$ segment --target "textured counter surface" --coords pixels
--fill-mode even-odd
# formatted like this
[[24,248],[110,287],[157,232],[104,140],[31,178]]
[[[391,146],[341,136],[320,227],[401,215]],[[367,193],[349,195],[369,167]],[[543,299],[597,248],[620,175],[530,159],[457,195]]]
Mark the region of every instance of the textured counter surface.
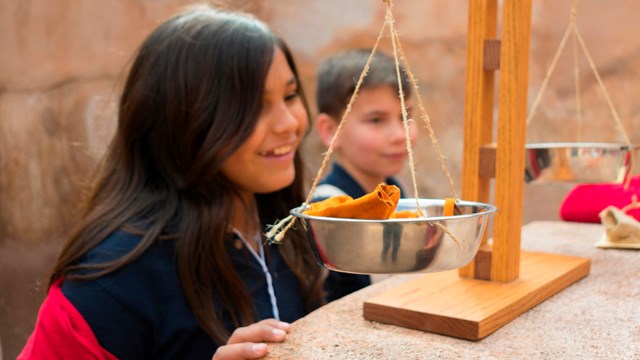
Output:
[[599,249],[592,245],[604,234],[604,228],[598,224],[583,224],[545,221],[527,224],[522,231],[522,249],[591,258],[591,270],[589,275],[516,318],[483,340],[473,342],[366,320],[362,316],[363,301],[409,280],[424,276],[419,274],[393,276],[323,307],[294,323],[291,332],[284,343],[270,344],[269,359],[640,359],[640,250]]

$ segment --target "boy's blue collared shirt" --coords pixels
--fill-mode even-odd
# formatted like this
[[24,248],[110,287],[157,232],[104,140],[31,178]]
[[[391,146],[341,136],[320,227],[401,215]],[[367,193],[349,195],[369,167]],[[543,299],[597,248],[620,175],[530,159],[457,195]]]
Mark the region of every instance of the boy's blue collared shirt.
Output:
[[[327,301],[333,301],[367,286],[371,284],[371,280],[369,275],[360,275],[343,273],[331,271],[325,285],[326,297]],[[337,163],[334,163],[331,173],[326,178],[319,182],[319,186],[325,184],[335,186],[354,199],[366,195],[367,193],[344,168]],[[393,178],[388,178],[384,181],[389,185],[396,185],[399,189],[403,198],[403,190],[399,183]],[[320,201],[326,199],[321,197],[312,199],[315,201]]]

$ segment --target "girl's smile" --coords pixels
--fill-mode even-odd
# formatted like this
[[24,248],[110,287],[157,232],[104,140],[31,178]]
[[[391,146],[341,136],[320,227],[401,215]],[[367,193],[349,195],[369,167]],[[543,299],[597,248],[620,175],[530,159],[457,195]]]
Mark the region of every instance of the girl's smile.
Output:
[[256,193],[270,193],[281,189],[291,184],[295,177],[294,158],[302,137],[306,129],[308,120],[306,110],[298,93],[298,83],[282,51],[277,47],[266,79],[260,115],[252,134],[222,165],[222,171],[227,178],[237,185],[239,191],[250,197]]

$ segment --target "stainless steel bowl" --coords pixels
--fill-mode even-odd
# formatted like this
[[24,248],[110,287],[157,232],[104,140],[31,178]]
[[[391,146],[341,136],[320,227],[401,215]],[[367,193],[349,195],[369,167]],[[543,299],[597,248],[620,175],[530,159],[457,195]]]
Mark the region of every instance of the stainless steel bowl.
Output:
[[592,183],[622,181],[630,169],[630,147],[625,145],[610,143],[544,143],[528,144],[524,147],[526,151],[525,166],[525,182],[569,182]]
[[[461,215],[442,217],[444,199],[419,199],[420,207],[427,217],[418,219],[365,220],[322,217],[305,215],[301,207],[291,210],[291,214],[298,218],[307,232],[309,242],[320,264],[331,270],[350,273],[369,274],[381,274],[443,271],[461,267],[469,263],[475,255],[482,240],[487,223],[496,209],[494,205],[464,201],[458,201],[457,206]],[[397,210],[413,210],[417,208],[415,199],[400,199]],[[440,227],[436,223],[442,225],[456,238],[457,242]]]

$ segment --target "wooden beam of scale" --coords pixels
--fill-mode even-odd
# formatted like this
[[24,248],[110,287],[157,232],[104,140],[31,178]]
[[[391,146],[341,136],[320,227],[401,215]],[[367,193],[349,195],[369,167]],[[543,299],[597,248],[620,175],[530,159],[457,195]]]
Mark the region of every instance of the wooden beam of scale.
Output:
[[[480,340],[523,313],[587,275],[590,268],[590,259],[552,254],[521,252],[520,247],[523,199],[527,85],[531,12],[531,0],[503,0],[502,37],[500,41],[495,40],[497,24],[497,0],[469,0],[469,15],[466,92],[465,97],[464,153],[462,194],[464,199],[488,203],[490,199],[490,178],[495,175],[495,203],[499,211],[495,214],[492,242],[484,241],[475,259],[463,269],[429,274],[365,301],[362,314],[367,319],[470,340]],[[500,67],[497,142],[492,144],[494,73]]]

